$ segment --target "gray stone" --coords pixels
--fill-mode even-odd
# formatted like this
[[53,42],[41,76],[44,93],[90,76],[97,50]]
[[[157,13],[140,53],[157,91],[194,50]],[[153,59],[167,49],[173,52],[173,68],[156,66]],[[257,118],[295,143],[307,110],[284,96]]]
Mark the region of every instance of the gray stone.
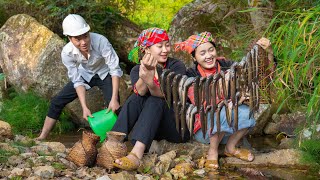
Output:
[[19,156],[13,155],[15,156],[11,156],[8,158],[8,162],[7,162],[9,165],[16,166],[23,163],[23,158]]
[[42,144],[48,146],[51,152],[54,153],[64,153],[66,152],[66,148],[62,143],[58,142],[44,142],[40,144]]
[[255,154],[255,157],[254,161],[250,162],[243,161],[239,159],[232,157],[230,157],[224,158],[224,165],[231,166],[251,167],[262,166],[264,167],[269,166],[277,167],[286,166],[286,167],[293,166],[297,166],[301,165],[301,161],[300,163],[299,160],[301,157],[301,151],[294,149],[284,149],[282,150],[276,150],[272,152],[268,153]]
[[268,123],[264,129],[264,133],[267,134],[271,135],[276,134],[279,132],[277,126],[277,124],[272,122],[271,122],[269,123]]
[[41,166],[34,168],[34,174],[41,177],[41,178],[46,179],[52,178],[54,177],[55,169],[51,166]]

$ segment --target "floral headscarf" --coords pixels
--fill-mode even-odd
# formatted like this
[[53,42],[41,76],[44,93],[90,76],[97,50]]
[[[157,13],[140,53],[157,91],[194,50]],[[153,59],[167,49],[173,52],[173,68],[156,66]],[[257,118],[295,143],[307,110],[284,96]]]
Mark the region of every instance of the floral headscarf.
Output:
[[139,35],[138,39],[135,43],[134,47],[130,52],[128,56],[128,59],[132,62],[139,63],[139,52],[144,52],[146,47],[149,47],[157,43],[164,41],[168,41],[169,39],[167,32],[165,30],[158,28],[148,28],[150,29],[143,30],[141,34]]
[[200,45],[207,42],[214,42],[214,40],[210,32],[202,32],[202,33],[195,35],[190,36],[187,40],[184,41],[179,43],[175,43],[175,51],[185,51],[189,53],[190,54]]

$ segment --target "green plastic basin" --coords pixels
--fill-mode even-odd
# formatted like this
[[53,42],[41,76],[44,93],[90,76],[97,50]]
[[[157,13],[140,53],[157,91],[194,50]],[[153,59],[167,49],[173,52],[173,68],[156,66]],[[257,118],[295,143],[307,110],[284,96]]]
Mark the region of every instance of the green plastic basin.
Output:
[[104,141],[106,137],[106,133],[110,131],[114,125],[117,119],[117,115],[113,112],[111,110],[107,113],[105,109],[100,111],[99,111],[92,114],[93,115],[93,119],[92,117],[88,117],[88,121],[90,126],[94,133],[100,137],[100,142],[102,142]]

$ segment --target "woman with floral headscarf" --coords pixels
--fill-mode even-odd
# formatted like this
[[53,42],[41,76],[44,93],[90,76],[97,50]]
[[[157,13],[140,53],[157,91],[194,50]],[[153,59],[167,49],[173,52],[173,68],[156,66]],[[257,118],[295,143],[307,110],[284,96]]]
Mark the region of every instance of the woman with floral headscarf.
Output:
[[[254,156],[248,149],[235,148],[241,138],[245,136],[249,129],[255,125],[255,121],[253,118],[249,118],[249,108],[245,105],[240,105],[239,108],[238,127],[238,131],[228,125],[226,118],[225,110],[222,108],[220,115],[220,120],[221,128],[220,133],[217,133],[216,119],[214,122],[214,127],[211,134],[207,133],[206,132],[205,139],[201,130],[201,126],[199,114],[196,114],[196,119],[193,132],[196,140],[203,143],[210,144],[206,160],[205,167],[211,169],[219,169],[218,160],[218,147],[223,138],[227,140],[224,153],[228,156],[233,156],[246,161],[253,161]],[[206,77],[218,73],[222,70],[230,68],[233,62],[225,59],[224,57],[217,57],[216,45],[212,37],[211,33],[207,32],[202,33],[190,36],[186,41],[175,44],[175,51],[185,51],[192,55],[195,65],[194,67],[187,70],[187,77]],[[193,86],[191,86],[188,91],[188,96],[191,102],[195,105]],[[256,43],[265,46],[265,44],[269,44],[267,39],[263,38]],[[210,130],[211,128],[210,118],[211,114],[209,112],[207,117],[208,125],[207,129]],[[217,105],[221,99],[217,99]],[[216,118],[216,112],[214,116]]]
[[[157,28],[150,28],[143,31],[135,44],[135,48],[129,53],[129,60],[140,64],[133,67],[130,74],[131,80],[135,94],[131,95],[125,103],[112,130],[115,131],[130,134],[131,141],[134,146],[131,152],[125,157],[118,159],[114,162],[114,166],[126,170],[133,170],[138,168],[142,157],[145,150],[148,150],[153,140],[165,139],[172,142],[182,142],[182,139],[180,135],[176,130],[173,108],[169,107],[165,100],[160,88],[158,79],[161,75],[163,69],[169,69],[177,74],[185,74],[186,70],[185,65],[181,61],[168,57],[168,54],[170,50],[169,38],[165,30]],[[139,58],[139,54],[143,55],[142,59]],[[162,68],[157,68],[159,66]]]

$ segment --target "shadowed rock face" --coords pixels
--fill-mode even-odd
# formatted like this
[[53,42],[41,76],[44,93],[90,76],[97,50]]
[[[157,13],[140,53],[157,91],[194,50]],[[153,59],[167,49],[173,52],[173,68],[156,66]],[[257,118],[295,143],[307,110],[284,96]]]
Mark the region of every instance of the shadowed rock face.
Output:
[[[212,33],[217,44],[219,45],[217,49],[219,56],[228,56],[234,48],[242,45],[243,43],[233,37],[240,33],[243,29],[244,30],[243,26],[247,24],[251,30],[254,27],[250,23],[250,17],[248,13],[240,13],[236,12],[247,5],[244,3],[233,4],[229,2],[225,1],[217,0],[197,0],[188,4],[182,8],[180,10],[174,17],[169,30],[169,35],[170,33],[172,43],[180,42],[184,40],[193,34],[202,32],[204,31],[208,31]],[[190,55],[183,52],[173,53],[174,57],[185,61],[188,67],[192,65],[192,60]]]
[[[4,73],[9,84],[13,86],[18,92],[25,92],[32,90],[42,97],[50,99],[60,91],[69,80],[68,80],[66,67],[62,63],[60,54],[65,42],[57,35],[44,26],[38,23],[35,19],[28,15],[22,14],[21,14],[10,17],[0,30],[0,65]],[[92,90],[88,91],[87,98],[87,104],[91,111],[94,112],[103,109],[103,97],[101,92],[96,87]],[[74,122],[78,124],[84,123],[82,120],[82,111],[79,100],[76,100],[69,105],[67,107],[73,116]],[[121,79],[120,86],[120,100],[125,100],[130,92],[130,88],[126,83],[124,79]]]

